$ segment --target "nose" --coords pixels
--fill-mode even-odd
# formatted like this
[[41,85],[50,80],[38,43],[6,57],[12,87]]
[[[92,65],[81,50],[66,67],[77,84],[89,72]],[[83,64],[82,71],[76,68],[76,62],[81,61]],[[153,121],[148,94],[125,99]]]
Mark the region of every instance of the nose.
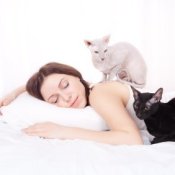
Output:
[[104,58],[101,58],[102,61],[104,61]]

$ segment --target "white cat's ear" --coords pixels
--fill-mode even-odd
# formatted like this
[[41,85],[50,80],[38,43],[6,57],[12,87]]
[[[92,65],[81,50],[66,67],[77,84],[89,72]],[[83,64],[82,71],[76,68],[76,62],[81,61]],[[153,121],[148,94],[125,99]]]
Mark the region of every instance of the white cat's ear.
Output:
[[160,101],[162,97],[163,92],[163,88],[159,88],[155,93],[151,99],[150,100],[151,103],[156,103]]
[[109,43],[110,37],[110,35],[107,35],[102,38],[102,39],[105,43]]
[[92,45],[92,42],[88,40],[84,40],[85,45],[88,47]]

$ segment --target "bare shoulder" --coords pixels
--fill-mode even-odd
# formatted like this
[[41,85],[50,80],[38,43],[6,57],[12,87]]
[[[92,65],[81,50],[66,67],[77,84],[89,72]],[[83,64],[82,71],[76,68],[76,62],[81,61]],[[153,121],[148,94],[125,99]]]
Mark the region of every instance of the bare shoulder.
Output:
[[127,86],[121,83],[114,81],[110,82],[104,83],[100,83],[94,86],[90,93],[89,100],[91,105],[92,105],[93,107],[94,103],[98,103],[98,101],[111,99],[115,98],[116,99],[120,99],[124,104],[125,106],[128,101],[129,95],[129,91]]
[[129,96],[129,90],[128,86],[117,82],[110,82],[108,83],[102,83],[95,86],[92,90],[90,94],[89,101],[91,106],[106,122],[110,129],[115,130],[125,130],[130,131],[134,129],[136,127],[126,109],[126,106],[128,102]]

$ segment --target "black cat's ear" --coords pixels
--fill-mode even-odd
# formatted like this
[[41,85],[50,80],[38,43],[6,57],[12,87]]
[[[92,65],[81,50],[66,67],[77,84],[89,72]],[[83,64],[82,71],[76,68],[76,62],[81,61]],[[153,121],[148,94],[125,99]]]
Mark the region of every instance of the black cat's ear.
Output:
[[131,88],[133,92],[133,96],[136,101],[139,97],[140,92],[137,90],[132,86],[131,87]]
[[162,98],[163,90],[163,88],[159,88],[154,94],[152,98],[149,100],[152,104],[155,103],[159,102]]

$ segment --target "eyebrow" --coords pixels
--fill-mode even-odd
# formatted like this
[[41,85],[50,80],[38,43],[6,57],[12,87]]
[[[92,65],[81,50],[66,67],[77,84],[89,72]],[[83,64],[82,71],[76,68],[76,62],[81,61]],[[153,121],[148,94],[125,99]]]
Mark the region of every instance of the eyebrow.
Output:
[[[53,94],[46,100],[48,101],[53,97],[58,94]],[[61,79],[58,84],[58,88],[59,87],[64,78],[61,78]]]

